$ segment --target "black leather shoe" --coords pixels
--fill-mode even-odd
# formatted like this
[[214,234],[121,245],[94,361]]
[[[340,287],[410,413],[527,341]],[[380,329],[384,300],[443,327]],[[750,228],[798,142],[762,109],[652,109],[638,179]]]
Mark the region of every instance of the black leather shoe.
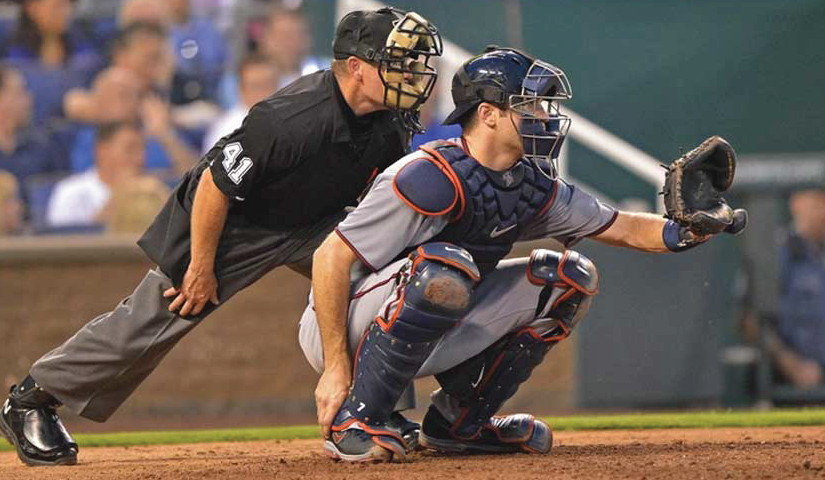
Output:
[[78,446],[62,423],[56,412],[59,402],[41,388],[28,377],[19,387],[12,386],[9,396],[0,410],[0,431],[7,440],[15,446],[20,460],[27,465],[36,466],[75,465],[77,461]]

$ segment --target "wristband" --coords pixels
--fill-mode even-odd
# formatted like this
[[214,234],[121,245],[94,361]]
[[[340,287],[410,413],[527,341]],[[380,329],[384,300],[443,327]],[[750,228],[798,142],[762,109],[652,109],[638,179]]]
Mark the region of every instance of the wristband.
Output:
[[687,250],[704,242],[698,241],[696,237],[690,233],[688,229],[669,219],[663,227],[662,237],[664,245],[672,252],[679,252]]

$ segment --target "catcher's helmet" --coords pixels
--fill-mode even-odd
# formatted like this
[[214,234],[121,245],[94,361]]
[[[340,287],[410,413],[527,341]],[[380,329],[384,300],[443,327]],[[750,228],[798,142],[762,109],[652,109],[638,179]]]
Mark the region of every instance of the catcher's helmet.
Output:
[[537,163],[541,171],[546,173],[553,179],[556,175],[555,161],[570,124],[570,118],[560,112],[559,102],[572,98],[572,90],[564,72],[560,69],[516,49],[489,46],[483,53],[468,60],[457,71],[452,80],[452,96],[456,107],[443,123],[448,124],[459,123],[464,116],[469,114],[482,102],[488,102],[502,108],[511,108],[523,116],[518,129],[523,141],[525,157]]

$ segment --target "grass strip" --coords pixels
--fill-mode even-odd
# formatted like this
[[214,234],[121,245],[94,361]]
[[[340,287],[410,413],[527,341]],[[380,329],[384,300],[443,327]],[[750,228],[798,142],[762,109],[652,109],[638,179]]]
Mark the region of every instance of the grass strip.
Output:
[[804,408],[802,409],[788,409],[764,411],[752,411],[740,410],[682,412],[670,413],[645,413],[602,415],[582,415],[559,417],[543,417],[554,430],[589,430],[699,428],[803,426],[825,425],[825,408]]
[[[81,448],[92,447],[137,446],[221,442],[258,441],[265,440],[284,440],[320,438],[318,426],[298,426],[207,430],[157,431],[146,431],[94,434],[79,434],[73,435]],[[15,449],[12,445],[0,440],[0,451],[9,451]]]
[[[708,411],[665,413],[645,413],[543,417],[555,431],[630,429],[709,428],[734,427],[768,427],[825,425],[825,408],[805,408],[792,410],[750,411]],[[272,440],[283,440],[319,438],[318,426],[302,426],[207,430],[136,432],[97,434],[79,434],[74,436],[82,447],[142,446],[149,445]],[[0,451],[12,450],[13,446],[0,441]]]

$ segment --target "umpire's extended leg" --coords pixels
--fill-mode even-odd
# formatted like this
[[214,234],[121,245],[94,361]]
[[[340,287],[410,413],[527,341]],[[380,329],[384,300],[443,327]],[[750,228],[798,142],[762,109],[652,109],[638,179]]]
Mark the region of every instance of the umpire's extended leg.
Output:
[[[173,284],[160,270],[151,270],[144,278],[132,294],[117,305],[115,309],[92,320],[64,343],[35,362],[28,376],[17,386],[13,386],[0,414],[0,430],[16,447],[22,462],[32,465],[57,465],[75,462],[78,448],[56,415],[56,408],[63,404],[75,413],[95,421],[106,421],[182,338],[217,307],[209,302],[198,315],[183,317],[169,311],[170,299],[163,298],[163,292]],[[236,222],[225,227],[216,259],[215,271],[218,278],[218,295],[222,303],[279,265],[294,263],[309,257],[317,246],[342,217],[336,213],[318,223],[298,230],[277,232]]]
[[161,293],[173,284],[166,275],[156,269],[149,271],[131,295],[120,302],[114,310],[99,316],[80,329],[71,339],[42,357],[33,364],[30,373],[40,386],[59,399],[70,410],[86,418],[100,422],[106,421],[156,367],[173,346],[198,324],[203,317],[183,318],[168,310],[169,302]]
[[17,447],[18,455],[23,462],[30,465],[75,464],[78,447],[61,423],[55,411],[62,403],[74,412],[95,421],[105,421],[122,403],[157,365],[178,340],[196,325],[195,321],[182,319],[168,309],[168,301],[161,294],[172,282],[156,269],[149,272],[130,296],[125,299],[111,312],[101,315],[88,323],[68,340],[35,362],[28,377],[12,389],[0,417],[0,425],[6,437]]

